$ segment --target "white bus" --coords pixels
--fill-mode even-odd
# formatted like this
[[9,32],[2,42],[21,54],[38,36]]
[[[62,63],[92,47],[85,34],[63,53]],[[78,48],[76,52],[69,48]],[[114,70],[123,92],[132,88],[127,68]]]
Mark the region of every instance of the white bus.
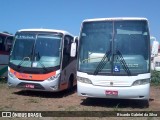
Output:
[[15,87],[28,90],[47,91],[52,91],[54,92],[72,88],[73,86],[77,84],[76,77],[76,57],[71,57],[70,52],[72,41],[74,44],[74,36],[67,32],[62,30],[42,29],[23,29],[18,31],[15,35],[15,42],[13,45],[13,49],[11,50],[8,71],[9,71],[8,76],[8,86],[11,87]]
[[148,26],[148,22],[146,18],[99,18],[97,19],[90,19],[84,20],[82,24],[81,29],[79,40],[78,60],[77,71],[77,90],[79,96],[89,97],[106,98],[129,99],[135,99],[142,100],[144,104],[148,103],[150,95],[150,81],[151,77],[150,68],[150,35]]
[[6,77],[9,75],[7,74],[8,68],[9,57],[10,49],[11,49],[14,38],[15,37],[11,34],[5,33],[4,32],[0,32],[0,77]]

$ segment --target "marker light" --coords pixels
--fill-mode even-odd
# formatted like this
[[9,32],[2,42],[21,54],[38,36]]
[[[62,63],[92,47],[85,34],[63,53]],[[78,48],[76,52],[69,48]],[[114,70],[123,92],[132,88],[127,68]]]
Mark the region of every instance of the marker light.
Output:
[[136,80],[132,85],[132,86],[141,85],[147,84],[150,83],[150,79],[149,78],[147,79]]
[[17,78],[14,74],[9,71],[8,70],[8,75],[12,78]]
[[59,78],[60,74],[56,74],[58,75],[52,76],[46,80],[52,81],[50,80],[54,80],[58,78]]
[[84,83],[91,84],[92,84],[91,80],[90,80],[87,78],[85,78],[77,76],[77,81]]

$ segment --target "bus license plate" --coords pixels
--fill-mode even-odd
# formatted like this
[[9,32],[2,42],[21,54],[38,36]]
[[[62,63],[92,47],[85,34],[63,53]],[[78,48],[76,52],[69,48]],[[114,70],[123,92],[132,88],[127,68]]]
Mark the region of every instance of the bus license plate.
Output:
[[27,84],[26,83],[25,88],[30,88],[34,89],[35,87],[35,86],[31,84]]
[[105,94],[108,95],[118,96],[118,91],[108,90],[107,91],[106,89]]

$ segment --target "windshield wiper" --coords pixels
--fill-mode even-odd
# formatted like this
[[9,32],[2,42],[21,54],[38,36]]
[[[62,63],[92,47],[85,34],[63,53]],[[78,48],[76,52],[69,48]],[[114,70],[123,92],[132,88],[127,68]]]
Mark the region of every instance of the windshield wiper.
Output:
[[118,50],[116,50],[116,54],[118,55],[120,59],[118,59],[122,65],[123,69],[124,69],[130,77],[131,73],[128,66],[127,65],[120,51]]
[[[112,51],[106,51],[105,55],[103,57],[96,68],[96,69],[93,74],[96,75],[101,71],[109,60],[109,56],[111,52]],[[106,60],[107,57],[108,60]]]
[[[37,62],[41,65],[44,70],[48,72],[48,70],[45,66],[41,61],[37,61],[35,62]],[[38,52],[34,54],[35,56],[34,55],[36,61],[36,57],[37,58],[39,59],[37,60],[40,60],[40,56],[39,52]]]
[[21,59],[21,61],[17,66],[18,68],[22,67],[22,65],[21,67],[22,63],[28,59],[29,62],[30,60],[30,58],[28,57],[24,57],[22,61]]
[[48,70],[42,62],[38,61],[37,60],[38,64],[39,62],[40,64],[44,70],[48,72]]
[[[96,75],[103,69],[107,62],[111,61],[110,60],[109,55],[110,57],[111,51],[112,42],[110,39],[110,46],[109,50],[106,50],[105,54],[101,60],[93,73],[93,75]],[[107,57],[107,61],[106,59]]]

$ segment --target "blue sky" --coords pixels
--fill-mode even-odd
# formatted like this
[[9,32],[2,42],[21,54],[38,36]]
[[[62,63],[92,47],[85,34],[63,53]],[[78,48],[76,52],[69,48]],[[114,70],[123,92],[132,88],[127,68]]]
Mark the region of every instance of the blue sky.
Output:
[[160,0],[0,0],[0,32],[5,31],[7,31],[14,34],[17,30],[27,28],[39,28],[60,29],[65,30],[73,34],[74,35],[79,35],[79,34],[81,23],[84,19],[90,18],[121,17],[145,17],[149,20],[150,32],[152,36],[155,36],[160,42],[160,16],[158,12],[160,11]]

